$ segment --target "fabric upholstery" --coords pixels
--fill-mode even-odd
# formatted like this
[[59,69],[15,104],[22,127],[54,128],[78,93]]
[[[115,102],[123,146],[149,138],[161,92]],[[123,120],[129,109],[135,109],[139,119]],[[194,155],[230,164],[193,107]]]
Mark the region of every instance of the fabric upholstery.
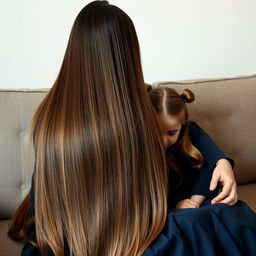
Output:
[[239,185],[237,189],[238,191],[238,196],[239,200],[245,201],[256,213],[256,183],[250,183],[252,184],[240,185]]
[[234,159],[235,163],[235,173],[238,184],[243,184],[256,182],[256,138],[255,134],[256,128],[256,74],[255,76],[234,78],[230,79],[210,79],[179,82],[162,82],[154,83],[154,86],[169,86],[181,93],[183,89],[188,88],[194,92],[196,100],[188,105],[190,115],[189,119],[196,121],[205,130],[227,155]]
[[7,236],[9,220],[3,220],[1,221],[0,222],[0,255],[3,256],[20,256],[21,251],[23,244],[19,242],[13,241]]
[[46,90],[2,90],[0,92],[0,169],[0,219],[12,217],[11,215],[28,192],[30,187],[34,158],[32,150],[29,150],[28,143],[28,128],[35,110],[43,98],[46,94]]
[[[239,199],[245,201],[252,209],[256,211],[256,201],[254,196],[256,193],[256,158],[254,155],[256,152],[256,137],[254,133],[256,130],[256,103],[255,99],[256,93],[256,75],[254,76],[243,77],[228,79],[207,79],[179,82],[157,82],[152,85],[157,86],[171,86],[180,92],[185,88],[190,88],[195,94],[197,100],[189,105],[190,119],[196,121],[207,132],[226,154],[235,160],[235,173],[238,184],[238,189]],[[33,151],[28,144],[28,131],[31,120],[36,109],[47,93],[48,89],[29,90],[14,90],[0,89],[0,256],[19,256],[23,244],[11,241],[7,236],[8,226],[8,220],[30,189],[34,158]]]

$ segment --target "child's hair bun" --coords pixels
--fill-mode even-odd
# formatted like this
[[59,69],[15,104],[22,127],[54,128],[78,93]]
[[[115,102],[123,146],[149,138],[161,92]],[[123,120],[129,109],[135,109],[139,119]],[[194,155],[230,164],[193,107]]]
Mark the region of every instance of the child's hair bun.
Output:
[[144,85],[147,91],[148,92],[149,92],[153,89],[152,86],[152,85],[145,83]]
[[182,98],[184,102],[189,103],[193,102],[195,100],[195,96],[193,92],[192,91],[188,89],[184,89],[180,96],[182,97],[180,98]]

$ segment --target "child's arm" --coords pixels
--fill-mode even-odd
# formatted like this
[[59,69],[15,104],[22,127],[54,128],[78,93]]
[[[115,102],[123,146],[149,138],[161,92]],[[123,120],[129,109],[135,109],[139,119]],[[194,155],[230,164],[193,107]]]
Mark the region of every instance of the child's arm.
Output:
[[[237,201],[238,197],[237,193],[236,184],[232,167],[230,163],[227,159],[220,159],[217,163],[213,173],[210,185],[210,190],[213,191],[217,188],[218,182],[222,183],[223,188],[220,194],[213,198],[211,202],[212,204],[217,203],[223,203],[231,205],[234,205]],[[201,195],[192,195],[190,199],[194,200],[196,202],[200,205],[203,203],[206,197]]]
[[185,199],[180,201],[176,204],[175,209],[179,209],[194,208],[199,208],[200,206],[197,202],[191,199]]
[[217,162],[221,159],[227,159],[230,163],[233,169],[234,165],[234,161],[225,154],[211,138],[197,123],[193,121],[189,121],[189,136],[192,143],[203,155],[207,164],[211,167],[215,167]]
[[[202,153],[205,159],[205,164],[197,171],[199,172],[196,181],[192,195],[203,195],[208,198],[216,197],[217,193],[216,189],[219,180],[224,186],[225,195],[230,192],[228,196],[230,201],[236,201],[236,189],[232,188],[229,181],[231,178],[235,182],[232,168],[234,164],[233,160],[227,157],[218,147],[212,140],[208,134],[203,131],[194,121],[190,121],[189,126],[189,133],[191,141],[196,148]],[[229,165],[222,165],[223,161],[229,163]],[[216,167],[219,160],[220,167],[218,163],[218,168]],[[221,199],[224,197],[219,197],[217,199]],[[209,188],[211,183],[211,191]],[[225,196],[223,192],[221,196]],[[224,180],[220,180],[221,177]]]
[[205,199],[205,196],[198,195],[194,195],[189,199],[185,199],[180,201],[176,204],[175,209],[179,209],[192,208],[199,208],[201,204],[202,204]]
[[213,172],[213,175],[210,186],[210,190],[215,190],[215,189],[220,181],[223,187],[221,193],[217,196],[211,201],[212,204],[217,203],[224,203],[230,205],[234,205],[237,201],[238,197],[237,193],[236,182],[234,176],[233,170],[231,165],[230,162],[225,159],[220,159],[217,163],[215,168]]
[[189,198],[198,204],[199,206],[203,203],[206,198],[205,196],[201,195],[193,195]]

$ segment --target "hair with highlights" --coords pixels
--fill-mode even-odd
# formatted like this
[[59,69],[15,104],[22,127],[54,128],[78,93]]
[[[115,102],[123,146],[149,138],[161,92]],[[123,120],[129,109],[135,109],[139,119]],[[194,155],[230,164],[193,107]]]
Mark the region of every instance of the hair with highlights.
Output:
[[61,68],[54,84],[35,112],[30,129],[30,138],[33,142],[35,157],[34,183],[35,187],[35,200],[34,217],[29,214],[31,209],[29,195],[22,203],[16,212],[8,235],[14,239],[22,238],[17,233],[22,229],[26,239],[28,227],[34,219],[38,247],[41,256],[46,256],[51,250],[55,256],[63,256],[65,241],[73,256],[126,256],[141,255],[160,232],[164,225],[167,213],[167,174],[160,126],[157,121],[157,117],[144,86],[138,40],[133,23],[125,12],[106,1],[94,1],[83,8],[74,22]]

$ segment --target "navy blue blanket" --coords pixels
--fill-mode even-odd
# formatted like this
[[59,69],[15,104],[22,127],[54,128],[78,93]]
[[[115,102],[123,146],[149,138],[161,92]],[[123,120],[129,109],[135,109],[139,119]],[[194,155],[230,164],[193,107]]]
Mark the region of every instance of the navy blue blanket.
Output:
[[165,226],[161,233],[143,254],[143,256],[256,256],[256,215],[244,202],[239,201],[233,206],[229,206],[221,203],[212,205],[208,199],[200,208],[180,209],[173,210],[168,216]]

